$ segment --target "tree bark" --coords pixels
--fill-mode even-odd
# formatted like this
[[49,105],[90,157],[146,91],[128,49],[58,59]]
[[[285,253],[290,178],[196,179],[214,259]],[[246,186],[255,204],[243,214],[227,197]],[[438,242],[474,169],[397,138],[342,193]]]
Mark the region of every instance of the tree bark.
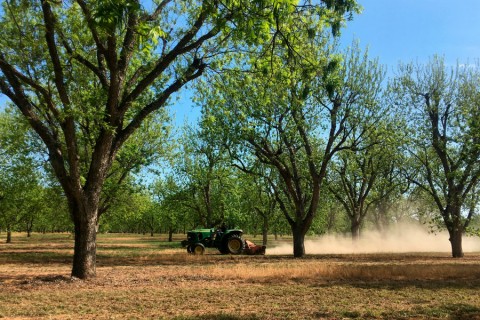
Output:
[[266,214],[263,217],[263,222],[262,235],[263,237],[262,241],[262,245],[266,246],[268,241],[268,226],[269,228],[268,218]]
[[305,248],[304,244],[305,234],[303,228],[296,228],[292,227],[293,239],[293,245],[294,257],[299,258],[303,257],[305,254]]
[[357,242],[360,238],[360,223],[354,219],[351,222],[351,227],[352,241]]
[[203,187],[204,197],[204,201],[206,212],[206,227],[213,227],[214,225],[212,221],[213,219],[213,210],[211,200],[210,182],[208,181],[206,185]]
[[173,233],[174,231],[172,227],[169,227],[168,234],[168,242],[172,242],[173,240]]
[[92,210],[95,212],[83,212],[77,207],[78,212],[74,212],[76,219],[74,217],[75,223],[75,238],[74,249],[73,266],[71,276],[80,279],[88,279],[96,276],[96,231],[97,219],[96,210]]
[[10,228],[7,228],[7,236],[6,243],[11,243],[12,241],[12,234]]
[[444,220],[446,226],[450,236],[449,240],[451,244],[453,258],[462,258],[464,255],[462,245],[462,238],[464,227],[462,221],[461,205],[457,204],[461,202],[458,200],[454,201],[455,205],[447,206],[443,214]]
[[455,258],[460,258],[464,257],[464,255],[462,245],[462,229],[460,228],[456,228],[453,230],[449,230],[450,240],[452,251],[452,257]]

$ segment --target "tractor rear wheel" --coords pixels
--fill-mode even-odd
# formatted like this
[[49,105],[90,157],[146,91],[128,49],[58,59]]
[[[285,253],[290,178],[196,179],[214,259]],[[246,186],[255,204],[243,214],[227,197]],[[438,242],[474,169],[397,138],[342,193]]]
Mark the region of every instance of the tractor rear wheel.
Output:
[[234,254],[241,254],[245,248],[245,244],[243,239],[239,235],[235,234],[229,237],[226,244],[226,248],[227,248],[229,253]]
[[189,244],[188,246],[187,244],[187,252],[190,254],[194,253],[193,252],[193,245]]
[[219,250],[221,254],[228,254],[230,253],[227,246],[227,241],[225,241],[218,247],[218,251]]
[[193,254],[198,255],[203,255],[205,251],[205,247],[202,243],[198,243],[193,246]]

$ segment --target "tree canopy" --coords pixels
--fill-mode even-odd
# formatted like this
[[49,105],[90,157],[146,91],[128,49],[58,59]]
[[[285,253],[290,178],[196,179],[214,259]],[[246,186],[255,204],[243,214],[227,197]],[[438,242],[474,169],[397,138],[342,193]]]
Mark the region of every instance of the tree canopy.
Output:
[[454,68],[448,68],[441,57],[435,57],[425,65],[412,63],[400,65],[398,77],[393,82],[396,103],[409,111],[410,143],[408,149],[413,159],[411,163],[414,169],[409,177],[412,182],[431,196],[437,207],[441,218],[450,235],[453,257],[463,257],[462,237],[475,212],[479,200],[475,196],[480,178],[480,86],[480,69],[478,64],[474,67],[458,66]]

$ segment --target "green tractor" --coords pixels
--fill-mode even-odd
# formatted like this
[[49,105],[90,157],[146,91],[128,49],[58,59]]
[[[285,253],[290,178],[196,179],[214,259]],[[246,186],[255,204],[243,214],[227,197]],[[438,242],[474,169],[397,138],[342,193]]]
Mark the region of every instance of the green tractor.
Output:
[[245,249],[245,242],[242,238],[243,231],[238,229],[230,229],[220,228],[218,229],[213,228],[209,229],[196,229],[187,232],[187,240],[182,241],[182,245],[187,247],[187,252],[194,254],[203,254],[206,248],[216,248],[223,254],[241,254]]

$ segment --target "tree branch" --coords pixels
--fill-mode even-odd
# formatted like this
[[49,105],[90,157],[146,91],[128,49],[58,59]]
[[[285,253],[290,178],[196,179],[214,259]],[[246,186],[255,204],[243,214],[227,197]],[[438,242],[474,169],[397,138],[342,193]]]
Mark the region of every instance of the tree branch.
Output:
[[136,115],[133,119],[123,130],[119,131],[117,138],[112,147],[116,151],[126,140],[141,124],[146,117],[163,106],[173,93],[177,91],[187,83],[199,77],[204,71],[207,66],[199,60],[195,60],[186,71],[184,77],[177,79],[161,93],[157,99],[146,106],[140,111]]

